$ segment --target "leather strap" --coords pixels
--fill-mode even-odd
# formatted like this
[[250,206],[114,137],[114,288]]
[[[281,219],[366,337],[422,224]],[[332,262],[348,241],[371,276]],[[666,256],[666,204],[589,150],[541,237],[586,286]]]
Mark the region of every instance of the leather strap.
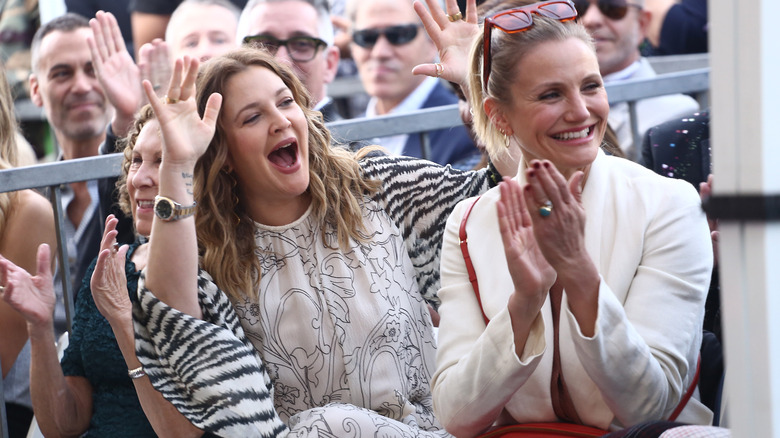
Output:
[[478,283],[476,273],[471,260],[468,248],[468,242],[466,228],[466,223],[473,208],[482,196],[476,198],[472,204],[467,207],[461,222],[459,229],[459,236],[461,252],[462,252],[468,275],[478,302],[484,321],[487,326],[489,319],[486,315],[482,306]]

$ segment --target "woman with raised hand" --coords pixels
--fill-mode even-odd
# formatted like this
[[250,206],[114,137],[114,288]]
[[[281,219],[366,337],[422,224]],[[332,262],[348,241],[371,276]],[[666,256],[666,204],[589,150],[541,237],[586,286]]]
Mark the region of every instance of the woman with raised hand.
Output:
[[[200,73],[195,87],[195,62],[178,63],[166,98],[153,103],[161,123],[165,148],[160,180],[161,188],[145,287],[169,306],[198,318],[209,319],[197,293],[215,283],[228,295],[249,340],[262,357],[272,379],[275,409],[294,435],[326,430],[334,436],[371,436],[381,431],[393,436],[447,436],[433,415],[429,386],[436,346],[426,302],[435,303],[435,268],[428,260],[436,258],[442,221],[456,201],[486,188],[485,173],[460,173],[421,160],[382,156],[359,157],[347,150],[330,147],[330,136],[317,114],[308,109],[308,97],[291,71],[261,51],[241,49],[210,60]],[[233,397],[235,389],[221,384],[222,397]],[[149,367],[160,367],[149,353]],[[198,272],[198,261],[210,277]],[[413,258],[427,261],[414,267]]]
[[[501,11],[488,18],[472,43],[469,61],[469,90],[477,133],[493,153],[515,144],[522,152],[518,174],[478,199],[461,202],[449,219],[443,243],[439,346],[433,386],[435,412],[448,431],[458,436],[474,436],[502,423],[564,422],[588,425],[604,430],[618,429],[650,420],[665,420],[680,406],[679,421],[708,425],[712,413],[687,393],[696,374],[704,305],[712,263],[707,225],[696,191],[684,182],[663,178],[629,161],[605,155],[600,149],[607,124],[609,107],[591,38],[576,20],[576,9],[569,0],[552,0]],[[445,12],[433,5],[425,26],[445,32],[450,25],[461,27],[476,23],[472,0],[463,23],[449,21]],[[454,1],[447,1],[447,13],[456,18]]]

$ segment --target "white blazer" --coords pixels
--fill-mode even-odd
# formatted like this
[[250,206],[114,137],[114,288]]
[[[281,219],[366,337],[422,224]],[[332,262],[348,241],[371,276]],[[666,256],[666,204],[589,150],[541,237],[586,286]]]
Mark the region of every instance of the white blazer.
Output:
[[[562,298],[559,342],[563,374],[579,416],[585,424],[613,430],[650,420],[668,419],[694,377],[701,341],[703,316],[713,260],[709,229],[695,189],[685,181],[666,178],[630,161],[598,153],[583,191],[583,202],[586,212],[585,240],[588,251],[601,275],[596,333],[592,338],[583,336],[568,306],[565,290]],[[491,323],[485,326],[459,247],[458,231],[465,209],[474,198],[459,203],[448,220],[444,237],[441,271],[439,347],[433,384],[434,412],[448,431],[458,436],[473,436],[492,424],[559,421],[553,412],[550,395],[553,335],[549,297],[535,321],[521,357],[516,356],[507,304],[514,287],[508,271],[498,226],[495,205],[501,194],[495,187],[480,198],[467,221],[468,247],[477,275],[482,304]],[[693,397],[677,420],[697,424],[710,424],[713,413]],[[524,185],[524,171],[515,178]]]

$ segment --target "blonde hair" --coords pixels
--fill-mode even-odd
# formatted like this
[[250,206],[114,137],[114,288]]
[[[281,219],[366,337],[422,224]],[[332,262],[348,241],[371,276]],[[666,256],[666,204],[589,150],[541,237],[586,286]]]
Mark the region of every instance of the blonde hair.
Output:
[[121,168],[121,172],[116,184],[116,189],[118,193],[118,203],[122,212],[131,218],[133,209],[130,203],[129,195],[127,187],[127,175],[132,162],[134,146],[136,145],[137,139],[146,123],[156,118],[151,105],[147,104],[139,110],[127,135],[127,136],[118,140],[118,145],[123,151],[123,160]]
[[[517,71],[519,60],[523,59],[530,50],[542,43],[550,41],[561,41],[571,38],[580,39],[596,52],[592,39],[581,24],[574,22],[563,22],[533,14],[534,25],[526,31],[510,34],[495,28],[491,33],[491,54],[483,54],[484,33],[480,32],[474,41],[470,52],[469,99],[472,105],[474,129],[478,137],[485,143],[488,153],[492,156],[499,156],[506,151],[503,135],[493,124],[483,105],[486,98],[491,97],[502,106],[510,106],[511,86],[521,72]],[[487,87],[483,85],[482,69],[484,56],[491,56],[491,70]]]
[[[350,239],[365,241],[362,208],[363,196],[375,192],[380,182],[365,180],[355,154],[345,149],[331,146],[331,137],[319,112],[309,109],[310,98],[302,84],[289,68],[276,61],[272,56],[261,50],[243,48],[232,51],[209,61],[200,72],[196,85],[198,109],[202,116],[209,96],[213,93],[221,93],[227,100],[226,89],[233,76],[254,66],[265,68],[277,75],[292,92],[294,100],[304,113],[307,121],[309,157],[309,192],[312,199],[312,216],[318,221],[325,224],[321,232],[322,243],[329,247],[327,234],[335,234],[340,249],[348,249]],[[196,224],[202,268],[209,272],[219,286],[231,296],[236,297],[258,288],[261,272],[260,262],[255,252],[254,225],[240,201],[240,188],[231,172],[227,171],[228,148],[225,133],[226,128],[220,115],[214,137],[205,153],[197,162],[194,175],[194,193],[199,206]]]
[[[19,158],[18,145],[16,140],[17,128],[17,123],[15,117],[12,94],[5,73],[5,69],[0,68],[0,169],[8,169],[19,165]],[[12,212],[12,207],[17,203],[19,196],[18,192],[6,192],[0,194],[0,237],[3,236],[8,218]]]

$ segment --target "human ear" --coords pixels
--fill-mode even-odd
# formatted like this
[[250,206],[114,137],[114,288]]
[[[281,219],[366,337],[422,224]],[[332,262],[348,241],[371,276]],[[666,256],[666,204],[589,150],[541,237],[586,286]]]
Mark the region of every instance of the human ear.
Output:
[[487,97],[483,103],[483,107],[488,118],[496,129],[503,134],[509,136],[513,135],[513,130],[500,103],[491,97]]
[[30,96],[31,100],[36,106],[41,107],[43,106],[42,98],[40,93],[39,84],[37,76],[34,73],[29,75]]

